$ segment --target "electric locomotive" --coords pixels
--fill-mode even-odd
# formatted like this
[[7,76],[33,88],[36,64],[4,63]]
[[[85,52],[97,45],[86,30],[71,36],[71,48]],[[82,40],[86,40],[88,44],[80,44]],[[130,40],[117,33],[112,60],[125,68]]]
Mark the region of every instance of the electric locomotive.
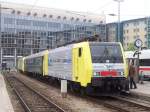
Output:
[[94,89],[101,90],[105,90],[116,89],[120,91],[124,90],[128,90],[127,86],[128,86],[127,76],[128,74],[128,69],[124,55],[124,52],[122,46],[119,42],[82,42],[78,43],[65,46],[50,50],[43,51],[43,52],[31,55],[24,58],[24,72],[28,72],[38,74],[46,77],[55,78],[59,80],[64,79],[68,81],[68,85],[73,89],[77,89],[80,90],[81,88],[93,90]]

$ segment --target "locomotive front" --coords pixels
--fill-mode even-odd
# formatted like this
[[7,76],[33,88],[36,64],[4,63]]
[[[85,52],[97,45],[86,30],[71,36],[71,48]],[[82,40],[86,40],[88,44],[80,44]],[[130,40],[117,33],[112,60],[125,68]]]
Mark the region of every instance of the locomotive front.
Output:
[[126,64],[122,47],[120,43],[100,43],[92,42],[91,44],[90,42],[91,59],[92,59],[93,73],[92,80],[91,82],[93,86],[103,87],[106,91],[107,88],[108,90],[111,89],[115,90],[117,89],[122,90],[126,89],[125,90],[129,89],[127,87],[128,80],[127,82],[127,75]]

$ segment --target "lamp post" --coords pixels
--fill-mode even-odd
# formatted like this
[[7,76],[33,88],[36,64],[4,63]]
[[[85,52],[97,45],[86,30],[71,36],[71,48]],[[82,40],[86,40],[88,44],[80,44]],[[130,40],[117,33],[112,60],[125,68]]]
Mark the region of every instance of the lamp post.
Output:
[[3,55],[2,43],[1,38],[2,40],[1,36],[1,32],[2,26],[1,28],[2,24],[1,26],[2,14],[2,9],[6,10],[9,9],[14,10],[12,8],[2,7],[1,3],[0,6],[0,58],[1,66],[2,68],[3,58],[2,59]]
[[117,35],[118,33],[117,38],[118,36],[117,41],[120,42],[120,3],[124,1],[125,0],[115,0],[113,1],[118,2],[118,31]]

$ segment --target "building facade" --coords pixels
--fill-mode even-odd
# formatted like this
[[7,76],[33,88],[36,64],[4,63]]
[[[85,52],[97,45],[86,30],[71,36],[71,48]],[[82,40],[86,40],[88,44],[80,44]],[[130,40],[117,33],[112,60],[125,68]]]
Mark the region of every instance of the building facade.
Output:
[[117,23],[108,23],[106,26],[106,38],[108,42],[116,42],[117,40],[117,25],[118,27]]
[[122,22],[123,26],[123,44],[125,49],[127,49],[129,45],[130,46],[132,43],[133,45],[136,39],[141,39],[143,43],[143,46],[141,47],[148,47],[148,31],[147,26],[148,26],[147,22],[147,18],[140,18],[138,19],[134,19],[126,21],[124,21]]
[[120,29],[119,38],[118,35],[118,23],[116,22],[112,22],[114,23],[110,23],[106,24],[106,40],[109,42],[119,42],[123,43],[123,31],[122,33],[123,28],[123,24],[121,22],[120,25]]
[[16,66],[17,58],[20,57],[25,56],[47,49],[55,48],[60,45],[70,42],[74,40],[78,40],[82,38],[89,37],[97,34],[102,41],[106,41],[106,37],[105,18],[103,15],[99,15],[88,13],[74,12],[62,10],[45,8],[39,7],[35,7],[27,5],[19,4],[5,3],[1,3],[0,22],[0,59],[1,67],[3,64],[8,66],[7,67],[11,68]]
[[[147,16],[146,18],[130,19],[132,20],[122,21],[120,24],[120,37],[119,37],[125,49],[128,49],[129,46],[134,44],[135,40],[137,39],[141,39],[143,43],[143,46],[142,47],[150,48],[150,20]],[[107,27],[107,40],[112,42],[113,41],[117,41],[117,23],[110,23],[106,25]]]

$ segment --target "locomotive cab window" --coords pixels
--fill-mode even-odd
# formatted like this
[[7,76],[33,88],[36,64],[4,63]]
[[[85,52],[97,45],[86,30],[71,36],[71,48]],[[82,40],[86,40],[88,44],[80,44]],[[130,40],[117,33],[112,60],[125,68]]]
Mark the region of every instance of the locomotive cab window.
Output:
[[139,62],[140,66],[150,66],[150,59],[140,59]]
[[102,44],[98,43],[98,44],[91,43],[90,46],[90,48],[92,60],[93,63],[106,63],[108,59],[110,63],[122,63],[123,61],[123,57],[120,45],[118,44],[104,44],[106,43]]
[[78,56],[81,57],[82,55],[82,48],[79,48],[78,52]]

